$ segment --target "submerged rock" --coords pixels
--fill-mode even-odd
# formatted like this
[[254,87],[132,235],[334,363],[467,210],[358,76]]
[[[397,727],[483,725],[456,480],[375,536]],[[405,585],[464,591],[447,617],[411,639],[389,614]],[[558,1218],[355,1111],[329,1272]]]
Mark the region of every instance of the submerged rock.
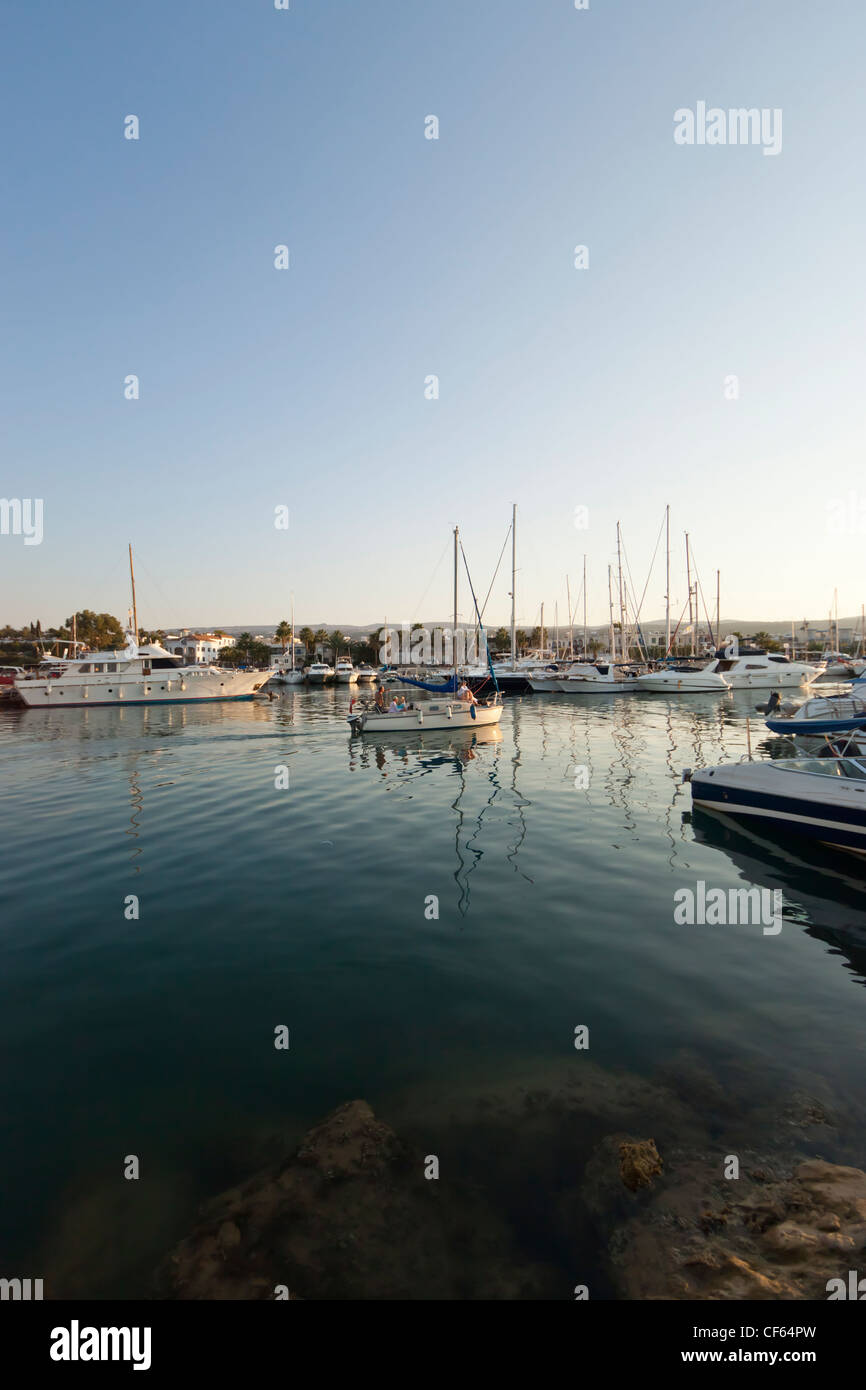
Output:
[[620,1176],[625,1187],[630,1191],[635,1192],[642,1188],[650,1186],[654,1177],[662,1173],[663,1165],[654,1140],[641,1141],[622,1141],[619,1146],[620,1164]]
[[424,1178],[425,1155],[413,1154],[362,1100],[342,1105],[306,1135],[296,1153],[281,1168],[261,1174],[209,1204],[204,1219],[165,1261],[158,1280],[165,1295],[180,1299],[404,1299],[537,1298],[552,1295],[551,1271],[516,1254],[508,1228],[476,1192],[459,1190],[444,1174],[437,1181]]
[[799,1163],[790,1177],[771,1179],[763,1172],[759,1182],[747,1175],[733,1181],[708,1177],[706,1155],[684,1160],[668,1171],[666,1185],[621,1223],[610,1204],[595,1219],[612,1223],[609,1245],[612,1278],[619,1296],[626,1299],[824,1299],[830,1279],[844,1278],[866,1250],[866,1172],[816,1159]]

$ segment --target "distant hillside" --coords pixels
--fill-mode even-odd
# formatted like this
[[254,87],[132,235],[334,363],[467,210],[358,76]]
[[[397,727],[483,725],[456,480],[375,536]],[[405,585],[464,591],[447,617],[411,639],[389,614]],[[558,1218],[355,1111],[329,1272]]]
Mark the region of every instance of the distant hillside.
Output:
[[[763,631],[774,637],[790,637],[791,623],[754,618],[748,619],[724,617],[720,624],[722,636],[738,631],[748,634]],[[374,621],[360,626],[340,623],[306,622],[298,620],[295,625],[296,636],[304,626],[315,631],[323,627],[329,632],[339,629],[348,637],[366,639],[370,633],[377,632],[385,625],[384,620]],[[191,631],[204,632],[213,631],[215,626],[234,637],[245,632],[264,635],[273,633],[276,623],[248,623],[240,625],[217,624],[213,625],[183,625]],[[861,617],[855,617],[838,617],[839,631],[860,631]],[[662,617],[641,618],[641,627],[646,630],[663,630],[666,618]],[[828,625],[828,617],[807,619],[810,631],[825,630]],[[426,620],[424,627],[451,627],[451,619]],[[595,633],[607,633],[607,624],[588,624],[588,631]],[[491,620],[487,625],[488,630],[495,631],[501,626],[509,628],[509,620],[499,623]],[[795,636],[801,641],[803,618],[795,619]],[[537,619],[532,623],[525,622],[517,624],[525,631],[537,625]],[[459,628],[471,629],[472,623],[461,622]],[[582,629],[582,623],[576,620],[574,626],[576,633]],[[392,619],[389,625],[399,629],[400,623]],[[699,627],[706,627],[706,618],[699,619]],[[546,622],[544,631],[549,632],[554,625]],[[559,631],[564,631],[568,624],[561,622]],[[672,626],[676,626],[676,618],[672,617]]]

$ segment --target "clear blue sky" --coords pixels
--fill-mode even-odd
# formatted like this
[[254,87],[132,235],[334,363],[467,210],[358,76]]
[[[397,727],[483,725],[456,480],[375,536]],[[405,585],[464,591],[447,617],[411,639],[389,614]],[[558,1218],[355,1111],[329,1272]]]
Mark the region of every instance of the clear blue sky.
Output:
[[[823,7],[801,0],[596,0],[582,13],[568,0],[294,0],[286,13],[264,0],[149,0],[147,4],[5,2],[3,28],[2,495],[44,499],[43,544],[0,535],[0,621],[58,623],[76,606],[126,613],[126,541],[135,545],[142,625],[278,621],[294,590],[297,620],[351,623],[444,617],[450,610],[449,530],[460,524],[479,590],[486,592],[515,500],[519,508],[519,620],[565,611],[565,573],[575,594],[587,552],[591,622],[607,619],[606,572],[621,519],[635,583],[641,590],[666,501],[673,506],[674,602],[685,600],[681,534],[690,530],[705,590],[721,568],[724,613],[778,619],[826,614],[836,587],[842,613],[866,600],[864,449],[864,175],[866,7],[854,0]],[[697,104],[783,108],[783,148],[776,158],[755,147],[680,147],[673,142],[673,112]],[[508,619],[510,578],[504,563],[487,612],[494,623]],[[857,494],[847,536],[832,530],[827,504]],[[664,579],[658,567],[643,616],[661,613]],[[273,269],[276,244],[289,244],[291,269]],[[140,117],[141,140],[122,138],[127,114]],[[589,245],[589,270],[572,268],[576,243]],[[124,377],[139,375],[141,399],[124,400]],[[423,398],[427,374],[439,374],[440,400]],[[287,534],[272,525],[278,504],[292,512]],[[726,375],[739,376],[740,399],[723,398]],[[440,118],[439,141],[423,138],[428,114]],[[589,507],[589,530],[573,526],[578,505]]]

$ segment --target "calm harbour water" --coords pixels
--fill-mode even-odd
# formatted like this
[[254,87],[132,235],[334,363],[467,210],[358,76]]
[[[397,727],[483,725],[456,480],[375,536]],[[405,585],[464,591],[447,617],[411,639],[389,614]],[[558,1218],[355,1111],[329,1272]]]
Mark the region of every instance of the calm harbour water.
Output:
[[[301,689],[273,702],[218,706],[1,712],[0,881],[0,1112],[4,1116],[0,1192],[0,1273],[46,1277],[46,1295],[133,1296],[146,1292],[156,1262],[193,1223],[198,1203],[260,1167],[337,1104],[359,1096],[434,1152],[448,1149],[455,1097],[507,1093],[523,1076],[555,1078],[583,1061],[572,1045],[576,1025],[588,1024],[593,1066],[649,1081],[686,1057],[746,1105],[772,1091],[805,1090],[841,1104],[861,1089],[866,957],[860,866],[822,850],[767,845],[692,813],[682,768],[740,757],[748,713],[756,752],[764,739],[755,697],[529,697],[507,701],[500,730],[349,739],[344,722],[347,692]],[[757,926],[685,927],[674,923],[674,891],[699,879],[722,889],[752,883],[785,891],[785,927],[776,937]],[[533,1251],[563,1268],[588,1257],[547,1221]],[[531,1246],[535,1196],[508,1175],[509,1217]],[[139,1185],[117,1181],[128,1153],[142,1160]],[[843,1157],[860,1152],[866,1132],[850,1120]],[[290,1051],[274,1050],[274,1027],[290,1028]],[[139,897],[139,920],[123,916],[129,894]],[[279,765],[289,768],[289,789],[274,788]],[[424,915],[429,895],[438,896],[438,920]],[[485,1154],[495,1193],[497,1156]],[[513,1143],[527,1142],[515,1111]]]

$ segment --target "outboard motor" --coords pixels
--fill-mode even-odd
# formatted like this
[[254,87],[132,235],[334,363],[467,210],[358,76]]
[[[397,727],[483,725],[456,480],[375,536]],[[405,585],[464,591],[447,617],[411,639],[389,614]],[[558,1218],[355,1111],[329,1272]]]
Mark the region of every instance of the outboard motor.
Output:
[[781,708],[781,698],[778,691],[772,691],[767,702],[757,705],[756,710],[767,715],[772,715]]

